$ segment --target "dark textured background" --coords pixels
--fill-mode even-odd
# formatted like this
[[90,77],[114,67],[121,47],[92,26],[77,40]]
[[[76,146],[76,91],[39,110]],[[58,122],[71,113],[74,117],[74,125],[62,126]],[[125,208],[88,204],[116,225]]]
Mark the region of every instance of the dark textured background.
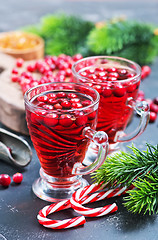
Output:
[[[44,207],[47,203],[39,199],[32,193],[31,186],[35,178],[39,177],[39,164],[35,153],[33,149],[33,159],[30,165],[23,170],[24,179],[21,185],[16,186],[13,184],[7,189],[0,188],[0,240],[4,237],[8,240],[61,240],[65,239],[74,240],[89,240],[93,239],[98,240],[134,240],[158,240],[158,219],[156,215],[152,216],[145,216],[129,214],[123,206],[121,198],[111,199],[107,203],[115,201],[118,205],[119,209],[116,214],[111,215],[100,218],[87,219],[87,222],[84,226],[68,230],[61,230],[57,231],[46,229],[38,224],[36,217],[39,210]],[[41,16],[48,14],[65,12],[68,14],[81,16],[85,19],[90,20],[95,22],[113,18],[114,17],[125,16],[129,19],[153,23],[158,26],[158,1],[154,0],[134,0],[130,1],[122,0],[112,0],[107,1],[101,0],[83,1],[71,0],[73,1],[55,0],[7,0],[1,1],[0,10],[0,31],[14,30],[29,24],[38,23]],[[142,83],[141,88],[144,91],[147,98],[152,98],[158,95],[158,59],[151,65],[152,72],[149,78],[145,79]],[[149,124],[145,132],[133,142],[139,149],[144,150],[146,142],[156,145],[158,142],[158,119],[155,123]],[[19,170],[0,161],[0,173],[7,173],[12,175]],[[75,214],[72,210],[67,210],[62,212],[54,214],[54,218],[59,219],[71,217]],[[134,129],[139,119],[135,117],[129,126],[128,130]],[[105,205],[105,201],[93,204],[93,206],[101,206]],[[31,144],[30,139],[25,137],[27,141]]]

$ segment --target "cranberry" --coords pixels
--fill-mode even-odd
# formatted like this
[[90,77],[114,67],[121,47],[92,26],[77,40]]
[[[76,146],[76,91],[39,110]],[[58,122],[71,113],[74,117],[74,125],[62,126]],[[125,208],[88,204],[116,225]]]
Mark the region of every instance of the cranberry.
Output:
[[106,77],[107,76],[107,72],[98,72],[97,75],[97,77],[102,78],[102,77]]
[[54,106],[55,109],[62,109],[62,106],[58,103],[57,102]]
[[83,126],[87,123],[88,118],[87,117],[83,112],[78,112],[80,113],[76,114],[76,118],[77,117],[75,122],[77,126],[80,126],[78,127]]
[[13,181],[16,183],[20,184],[21,183],[23,179],[23,175],[20,173],[15,173],[13,176]]
[[157,114],[154,112],[150,112],[150,117],[149,122],[151,123],[155,122],[156,118],[157,118]]
[[44,119],[45,126],[46,125],[49,127],[53,127],[57,125],[58,123],[58,115],[55,113],[50,113],[49,115],[48,113]]
[[129,86],[128,84],[126,89],[128,93],[130,93],[134,92],[135,88],[136,90],[137,85],[132,83],[129,84]]
[[33,112],[31,115],[31,122],[34,124],[38,124],[38,123],[43,121],[43,116],[45,116],[47,112],[46,110],[36,110],[34,114]]
[[68,98],[77,98],[77,95],[74,93],[69,93],[68,96]]
[[157,105],[158,105],[158,97],[157,97],[153,99],[153,103]]
[[71,103],[68,101],[66,100],[61,102],[61,106],[65,108],[70,108],[71,107]]
[[115,89],[113,90],[113,94],[117,97],[123,97],[126,93],[126,89],[121,85],[117,85]]
[[17,75],[13,75],[11,78],[12,82],[19,82],[19,77]]
[[9,175],[7,174],[1,174],[0,177],[0,185],[5,186],[3,187],[8,187],[10,185],[11,181],[11,179]]
[[29,72],[34,72],[35,70],[35,65],[29,65],[28,64],[27,69]]
[[59,121],[60,125],[61,125],[65,127],[70,127],[72,125],[73,121],[71,115],[67,114],[62,114],[60,117]]
[[112,95],[112,91],[110,87],[106,86],[108,87],[103,87],[102,93],[101,93],[103,97],[110,97]]
[[117,78],[119,77],[119,74],[116,72],[110,72],[108,75],[109,78],[114,78],[112,77]]
[[18,67],[22,67],[23,66],[24,60],[21,58],[20,58],[16,60],[16,66]]
[[110,67],[112,68],[108,68],[107,71],[110,72],[117,72],[117,69],[114,67]]
[[102,91],[102,86],[100,85],[93,85],[93,88],[99,92],[97,93],[101,93]]
[[12,70],[12,74],[18,74],[18,69],[17,68],[13,68]]
[[50,98],[48,101],[49,104],[57,104],[58,102],[58,100],[56,99]]
[[43,106],[42,104],[42,107],[48,110],[53,110],[54,109],[52,105],[48,105],[44,104]]
[[158,105],[157,105],[152,102],[151,101],[150,107],[150,111],[153,112],[158,113]]
[[77,54],[73,56],[73,59],[75,62],[83,58],[84,57],[80,54]]
[[74,103],[80,103],[80,99],[78,98],[73,98],[69,100],[71,101],[69,102]]
[[57,97],[55,93],[50,93],[46,95],[48,96],[46,97],[53,99],[55,99]]
[[106,72],[107,75],[106,69],[103,67],[98,67],[94,69],[97,71],[102,72]]
[[82,108],[84,106],[80,103],[72,103],[72,108]]
[[48,96],[44,95],[39,96],[37,97],[37,101],[42,102],[48,102],[49,98],[48,100]]
[[147,77],[151,72],[151,68],[148,66],[142,66],[141,71],[142,69],[141,79],[143,79]]
[[92,101],[88,100],[84,100],[86,101],[82,101],[82,103],[83,107],[88,106],[92,104]]
[[66,97],[66,93],[64,92],[58,92],[57,95],[58,98],[65,98]]

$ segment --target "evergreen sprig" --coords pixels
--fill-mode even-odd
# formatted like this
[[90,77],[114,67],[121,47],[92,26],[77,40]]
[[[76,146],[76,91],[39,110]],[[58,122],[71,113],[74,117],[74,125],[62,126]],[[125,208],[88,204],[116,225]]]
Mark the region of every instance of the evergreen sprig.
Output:
[[153,173],[151,174],[146,175],[144,179],[140,178],[133,183],[135,184],[133,184],[136,188],[132,190],[128,191],[129,195],[125,197],[124,198],[125,202],[124,204],[128,210],[134,213],[139,213],[143,212],[145,215],[148,211],[149,215],[156,213],[157,215],[158,211],[158,178],[157,174]]
[[113,186],[123,185],[130,186],[132,183],[136,188],[128,191],[129,195],[124,198],[125,202],[125,205],[129,211],[136,213],[145,212],[143,213],[149,212],[149,214],[156,213],[158,212],[158,202],[157,204],[158,196],[158,145],[154,146],[147,143],[147,151],[141,151],[132,145],[133,146],[129,148],[132,150],[132,153],[128,152],[128,153],[122,152],[117,154],[111,155],[113,156],[107,158],[104,164],[97,170],[92,174],[92,176],[96,182],[101,183],[105,183],[109,182]]
[[92,54],[98,54],[115,55],[125,57],[137,62],[142,65],[151,63],[158,53],[158,47],[157,36],[154,35],[154,27],[149,24],[132,21],[127,21],[123,20],[125,21],[108,22],[103,26],[99,28],[97,27],[92,29],[88,36],[87,40],[87,44]]

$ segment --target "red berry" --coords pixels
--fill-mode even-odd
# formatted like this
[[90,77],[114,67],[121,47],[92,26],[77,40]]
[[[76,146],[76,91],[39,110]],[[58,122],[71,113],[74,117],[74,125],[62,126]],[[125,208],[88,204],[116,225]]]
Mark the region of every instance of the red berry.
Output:
[[151,101],[150,107],[150,111],[153,112],[158,113],[158,105],[157,105],[152,102]]
[[16,66],[18,67],[22,67],[23,66],[24,60],[21,58],[20,58],[16,60]]
[[68,98],[77,98],[77,95],[74,93],[69,93],[68,96]]
[[92,104],[92,101],[88,100],[84,100],[86,101],[82,101],[83,108],[85,106],[88,106]]
[[158,105],[158,97],[157,97],[153,99],[153,103],[157,105]]
[[80,101],[80,99],[78,98],[74,98],[70,99],[70,102],[73,103],[79,103]]
[[143,79],[147,77],[151,72],[151,68],[148,66],[144,66],[140,69],[142,70],[141,79]]
[[76,114],[76,122],[75,120],[76,125],[80,127],[80,126],[84,126],[87,122],[88,118],[87,117],[83,112],[80,112]]
[[73,56],[73,59],[75,62],[83,58],[84,57],[80,54],[77,54]]
[[82,108],[84,106],[80,103],[72,103],[72,108]]
[[59,121],[60,125],[64,126],[65,127],[70,127],[72,125],[73,121],[71,115],[67,114],[63,114],[62,116],[61,114]]
[[117,97],[121,97],[125,95],[126,93],[126,89],[121,85],[117,85],[115,89],[113,90],[113,94]]
[[53,127],[57,125],[58,123],[58,115],[54,113],[50,113],[49,115],[48,113],[44,119],[44,123],[49,127]]
[[61,102],[61,106],[65,108],[70,108],[71,107],[71,103],[68,101],[66,100]]
[[103,87],[102,93],[100,93],[104,96],[102,97],[110,97],[112,95],[112,91],[110,87],[106,86],[108,87]]
[[3,187],[8,187],[10,185],[11,181],[11,179],[9,175],[7,174],[1,174],[0,177],[0,185],[5,186]]
[[53,106],[52,105],[48,105],[44,104],[43,106],[42,104],[42,107],[48,110],[53,110]]
[[46,95],[42,95],[42,96],[37,97],[37,101],[42,102],[47,102],[48,101],[48,97]]
[[12,82],[19,82],[19,77],[17,75],[13,75],[11,78]]
[[150,117],[149,122],[153,123],[153,121],[154,123],[157,117],[157,114],[154,112],[150,112]]
[[13,180],[14,182],[19,184],[20,183],[21,183],[23,179],[23,175],[20,173],[15,173],[13,176]]
[[65,98],[66,97],[66,93],[64,92],[59,92],[58,94],[57,92],[57,97],[60,98]]
[[18,74],[18,69],[14,68],[12,70],[13,75],[14,74]]

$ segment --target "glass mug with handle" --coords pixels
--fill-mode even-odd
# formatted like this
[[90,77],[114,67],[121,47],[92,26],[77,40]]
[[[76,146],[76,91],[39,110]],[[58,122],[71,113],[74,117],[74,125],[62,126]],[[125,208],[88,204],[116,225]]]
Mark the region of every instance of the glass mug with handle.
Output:
[[[26,118],[31,138],[32,141],[41,165],[40,172],[40,177],[33,184],[32,188],[35,194],[40,198],[51,202],[55,202],[70,198],[73,192],[89,183],[86,180],[82,178],[82,175],[86,175],[92,172],[100,166],[105,160],[108,150],[108,137],[106,133],[102,131],[95,131],[97,119],[99,100],[99,95],[97,91],[89,87],[82,84],[72,83],[48,83],[29,89],[24,96],[26,112]],[[83,162],[90,143],[93,142],[98,150],[97,156],[93,163],[91,163],[87,166],[83,165]]]
[[[75,82],[79,82],[91,87],[97,90],[100,95],[100,101],[98,113],[98,119],[97,130],[105,131],[109,138],[109,153],[117,150],[120,148],[119,143],[124,142],[130,141],[142,133],[145,129],[148,123],[149,119],[149,106],[145,101],[141,102],[136,101],[138,93],[140,83],[141,79],[141,69],[139,65],[134,62],[120,57],[104,56],[92,56],[80,60],[73,64],[72,69],[73,77]],[[134,109],[141,117],[139,124],[136,129],[132,132],[127,134],[124,131],[132,117]]]

